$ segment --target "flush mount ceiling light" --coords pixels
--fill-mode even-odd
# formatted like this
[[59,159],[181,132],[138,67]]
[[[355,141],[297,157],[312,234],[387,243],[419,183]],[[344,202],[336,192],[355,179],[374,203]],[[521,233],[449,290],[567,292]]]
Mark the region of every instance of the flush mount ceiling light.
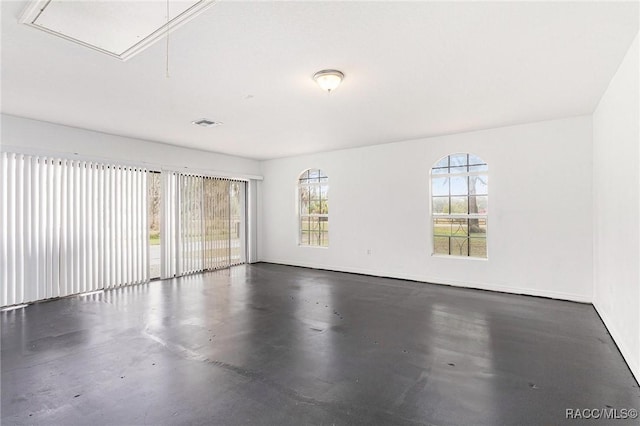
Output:
[[340,71],[336,70],[328,69],[319,71],[314,74],[313,78],[323,91],[330,93],[336,89],[344,78],[344,74]]
[[214,127],[219,126],[223,124],[222,122],[218,122],[206,119],[200,119],[198,120],[192,121],[192,124],[197,125],[203,127]]
[[54,0],[34,0],[28,3],[20,18],[19,22],[120,59],[126,60],[153,44],[172,31],[215,4],[215,0],[147,1],[76,1]]

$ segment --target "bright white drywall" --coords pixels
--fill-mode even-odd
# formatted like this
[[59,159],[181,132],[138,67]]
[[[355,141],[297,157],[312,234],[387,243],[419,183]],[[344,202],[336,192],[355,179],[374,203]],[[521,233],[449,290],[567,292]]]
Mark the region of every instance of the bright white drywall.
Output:
[[637,379],[640,380],[640,174],[640,90],[639,43],[637,35],[635,40],[601,100],[593,116],[594,146],[594,294],[594,304]]
[[14,150],[25,153],[40,152],[69,156],[76,154],[83,157],[88,157],[175,168],[182,168],[186,167],[190,170],[208,171],[237,177],[244,176],[259,175],[260,166],[258,161],[231,156],[196,150],[159,143],[113,135],[46,122],[2,114],[1,119],[1,142],[3,150]]
[[[262,163],[262,186],[260,244],[259,258],[265,261],[394,277],[582,301],[592,300],[592,125],[591,116],[577,117],[447,136],[266,161]],[[439,158],[454,152],[472,152],[489,163],[489,259],[432,257],[429,209],[429,169]],[[299,247],[297,241],[296,210],[296,181],[298,174],[308,168],[322,168],[330,177],[330,248]]]

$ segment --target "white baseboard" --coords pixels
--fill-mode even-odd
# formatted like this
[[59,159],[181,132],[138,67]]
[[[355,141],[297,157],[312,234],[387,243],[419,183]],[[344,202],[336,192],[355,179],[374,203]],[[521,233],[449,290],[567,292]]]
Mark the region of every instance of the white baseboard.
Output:
[[436,284],[441,284],[459,287],[485,290],[516,294],[550,298],[583,303],[592,303],[591,297],[584,295],[528,288],[515,287],[470,281],[457,281],[439,277],[423,276],[394,272],[385,272],[377,270],[330,265],[314,264],[303,262],[294,262],[277,259],[262,259],[259,261],[270,263],[311,268],[317,269],[377,276],[415,281]]
[[618,347],[620,351],[636,380],[640,385],[640,369],[639,360],[635,358],[632,352],[625,343],[625,342],[621,334],[615,326],[610,317],[606,314],[604,310],[599,308],[597,302],[594,301],[593,305],[600,316],[604,324],[612,338]]

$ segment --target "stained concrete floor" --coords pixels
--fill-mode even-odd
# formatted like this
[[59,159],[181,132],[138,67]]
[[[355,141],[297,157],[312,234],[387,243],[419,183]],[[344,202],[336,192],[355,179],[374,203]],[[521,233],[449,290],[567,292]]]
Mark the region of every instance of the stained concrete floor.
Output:
[[[606,330],[591,305],[268,264],[258,264],[111,291],[104,294],[56,300],[1,314],[1,392],[2,424],[84,425],[237,424],[280,425],[417,425],[581,424],[565,418],[567,408],[640,409],[640,390]],[[589,424],[637,424],[637,420],[603,420]]]

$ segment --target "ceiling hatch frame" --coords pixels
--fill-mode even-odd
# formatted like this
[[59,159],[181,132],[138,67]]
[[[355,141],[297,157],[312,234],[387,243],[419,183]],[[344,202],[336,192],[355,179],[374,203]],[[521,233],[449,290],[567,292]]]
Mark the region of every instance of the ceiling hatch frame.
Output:
[[198,1],[176,16],[167,23],[166,21],[157,29],[136,42],[121,53],[113,52],[109,50],[67,35],[55,30],[37,24],[37,20],[52,2],[52,0],[32,0],[26,6],[17,22],[25,25],[45,32],[67,40],[91,49],[125,61],[146,49],[165,36],[191,20],[209,8],[216,4],[217,0],[200,0]]

